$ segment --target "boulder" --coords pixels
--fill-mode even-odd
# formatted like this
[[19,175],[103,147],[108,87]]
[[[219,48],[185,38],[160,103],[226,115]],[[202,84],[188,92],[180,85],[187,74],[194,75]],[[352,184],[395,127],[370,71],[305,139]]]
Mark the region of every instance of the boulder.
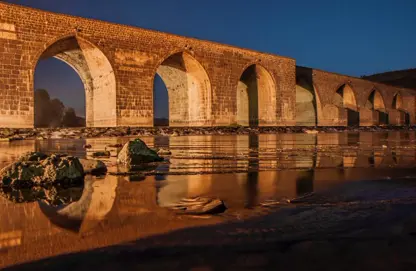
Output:
[[21,187],[30,187],[38,185],[43,185],[63,183],[68,184],[82,182],[84,174],[83,168],[78,158],[70,156],[53,154],[49,156],[45,154],[37,152],[31,152],[20,157],[18,161],[0,170],[0,186]]
[[137,165],[143,163],[148,163],[160,161],[164,161],[155,151],[151,149],[141,140],[137,138],[137,139],[128,142],[124,145],[118,156],[117,162],[129,165]]
[[107,172],[107,168],[105,164],[101,161],[99,160],[95,160],[79,159],[81,164],[82,164],[83,168],[85,174],[89,174],[98,175],[104,174]]

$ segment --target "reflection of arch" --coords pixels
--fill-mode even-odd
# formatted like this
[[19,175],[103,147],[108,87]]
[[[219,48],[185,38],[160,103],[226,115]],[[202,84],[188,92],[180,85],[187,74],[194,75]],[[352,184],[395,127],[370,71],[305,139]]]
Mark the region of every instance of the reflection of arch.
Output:
[[276,86],[272,76],[265,68],[257,64],[253,64],[245,68],[240,77],[237,87],[237,123],[246,126],[253,126],[275,124],[276,118]]
[[313,85],[303,78],[297,78],[296,89],[296,124],[302,126],[313,126],[317,125],[318,121],[318,110],[319,98],[317,94]]
[[53,207],[44,202],[39,202],[40,209],[52,223],[60,227],[76,232],[87,232],[94,229],[105,217],[111,210],[114,204],[116,193],[116,189],[118,182],[116,176],[107,176],[106,178],[95,181],[86,178],[84,185],[84,189],[81,198],[77,201],[61,207]]
[[169,126],[201,126],[210,125],[212,110],[211,84],[208,75],[202,65],[193,57],[189,53],[183,52],[178,52],[171,55],[162,61],[155,72],[162,78],[168,91],[169,107]]
[[54,57],[66,63],[74,69],[80,77],[84,85],[86,96],[86,120],[87,126],[116,126],[116,83],[114,71],[108,59],[105,55],[99,48],[83,38],[71,35],[66,35],[53,40],[46,45],[44,50],[38,54],[35,60],[33,73],[39,60],[51,57]]

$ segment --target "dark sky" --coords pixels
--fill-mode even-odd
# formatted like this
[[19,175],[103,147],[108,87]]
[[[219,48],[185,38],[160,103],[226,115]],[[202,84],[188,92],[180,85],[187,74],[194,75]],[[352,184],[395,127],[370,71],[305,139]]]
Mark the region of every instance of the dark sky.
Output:
[[[354,76],[370,74],[386,71],[416,67],[416,1],[412,0],[233,0],[117,0],[9,0],[8,2],[64,13],[142,27],[239,46],[295,58],[298,65],[307,66]],[[53,92],[52,96],[62,99],[64,103],[76,107],[79,111],[84,98],[80,99],[83,87],[75,72],[66,65],[47,60],[37,66],[35,87],[43,87]]]

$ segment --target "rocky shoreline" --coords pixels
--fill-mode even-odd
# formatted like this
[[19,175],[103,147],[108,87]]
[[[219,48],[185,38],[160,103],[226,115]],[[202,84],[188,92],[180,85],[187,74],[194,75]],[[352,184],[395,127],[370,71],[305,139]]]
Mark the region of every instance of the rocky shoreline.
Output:
[[95,128],[91,127],[85,128],[27,128],[23,129],[13,128],[0,128],[0,141],[8,141],[28,139],[37,139],[64,138],[77,139],[86,138],[109,137],[134,136],[172,136],[195,135],[228,135],[230,134],[241,135],[253,133],[270,134],[281,133],[326,133],[350,131],[355,132],[365,131],[370,132],[395,131],[401,131],[405,130],[412,131],[416,131],[416,126],[379,126],[357,127],[305,127],[299,126],[287,127],[283,126],[279,127],[257,127],[257,128],[237,126],[229,126],[225,127],[157,127],[153,128],[133,127],[111,127]]

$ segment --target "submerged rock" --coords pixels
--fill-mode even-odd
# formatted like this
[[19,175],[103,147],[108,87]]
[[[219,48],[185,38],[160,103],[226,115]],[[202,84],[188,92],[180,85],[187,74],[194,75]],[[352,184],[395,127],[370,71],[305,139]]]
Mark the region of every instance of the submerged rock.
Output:
[[45,154],[37,152],[31,152],[19,158],[19,160],[0,170],[0,186],[21,187],[30,187],[39,185],[60,184],[60,183],[67,184],[78,183],[82,182],[84,174],[83,168],[78,158],[70,156],[53,154],[49,156]]
[[143,163],[148,163],[152,162],[163,161],[163,159],[155,151],[151,149],[141,140],[138,138],[134,140],[127,142],[123,147],[118,156],[117,162],[129,165],[137,165]]
[[82,164],[83,168],[85,174],[90,174],[97,175],[104,174],[107,172],[107,168],[103,161],[97,160],[95,160],[79,159],[81,164]]
[[178,203],[168,206],[167,207],[177,213],[182,214],[198,215],[209,214],[222,213],[227,209],[223,201],[217,198],[196,197],[192,198],[185,198],[181,199]]
[[161,156],[166,155],[170,155],[172,154],[170,150],[169,149],[161,148],[157,151],[158,156],[159,155],[163,155]]
[[107,158],[111,156],[111,153],[108,151],[99,151],[97,152],[93,152],[92,155],[94,157],[103,157]]

